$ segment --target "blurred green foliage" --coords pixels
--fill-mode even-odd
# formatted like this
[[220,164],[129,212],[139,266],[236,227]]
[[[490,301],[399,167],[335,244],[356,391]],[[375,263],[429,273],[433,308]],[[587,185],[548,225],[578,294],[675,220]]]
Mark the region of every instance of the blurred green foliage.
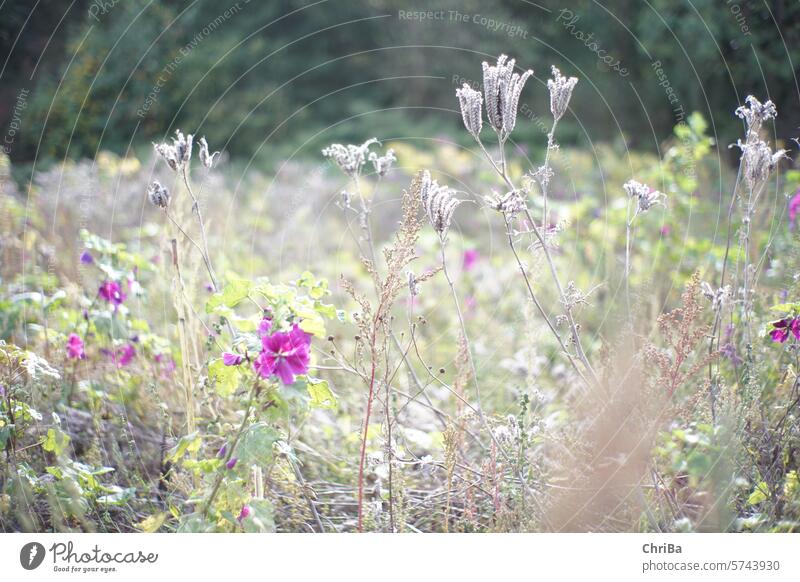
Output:
[[[417,0],[302,1],[286,0],[263,2],[198,0],[190,3],[173,1],[74,2],[70,10],[60,2],[43,0],[29,21],[31,7],[14,1],[0,9],[0,43],[10,56],[0,97],[0,124],[7,126],[19,87],[33,87],[20,138],[13,144],[12,157],[17,162],[35,158],[92,157],[101,149],[124,153],[177,127],[204,134],[236,157],[280,158],[315,153],[320,144],[338,140],[357,141],[374,134],[386,139],[451,134],[462,140],[454,90],[464,82],[477,83],[475,62],[506,52],[516,57],[519,66],[535,68],[536,84],[545,83],[551,63],[582,79],[572,103],[575,114],[561,129],[563,143],[622,140],[639,148],[654,149],[682,116],[700,110],[720,144],[734,141],[740,130],[732,111],[748,92],[774,99],[781,114],[779,135],[800,124],[794,101],[793,62],[798,62],[800,4],[787,2],[697,0],[693,2],[618,0],[608,7],[589,0],[532,3],[506,0],[489,4],[475,0],[444,0],[434,6]],[[546,92],[530,88],[523,96],[522,113],[534,123],[520,123],[515,138],[522,144],[538,143],[542,133],[535,116],[549,117]],[[412,13],[424,10],[437,11],[434,18],[421,20]]]

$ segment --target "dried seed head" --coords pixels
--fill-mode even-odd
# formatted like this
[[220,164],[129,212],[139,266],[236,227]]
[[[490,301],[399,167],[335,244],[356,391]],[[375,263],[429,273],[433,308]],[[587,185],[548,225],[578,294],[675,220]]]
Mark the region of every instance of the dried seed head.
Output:
[[209,153],[209,148],[205,137],[201,137],[199,141],[199,150],[198,155],[201,162],[203,166],[207,168],[211,168],[214,162],[215,157],[219,156],[219,152],[215,152],[212,154]]
[[369,160],[372,164],[376,174],[380,177],[383,177],[387,174],[394,162],[396,162],[396,157],[393,149],[388,149],[383,156],[379,156],[374,152],[369,152]]
[[187,165],[191,158],[193,136],[189,134],[185,136],[180,130],[176,130],[176,137],[172,139],[172,145],[165,143],[153,144],[156,152],[168,165],[174,171],[180,171]]
[[439,185],[437,181],[431,179],[429,171],[424,170],[420,186],[420,196],[423,206],[432,226],[442,240],[446,238],[455,210],[463,201],[455,198],[453,189]]
[[718,311],[727,303],[732,293],[729,285],[714,290],[708,282],[701,282],[700,289],[705,298],[711,302],[713,311]]
[[525,195],[519,190],[513,190],[501,196],[494,193],[484,198],[485,202],[489,207],[510,217],[512,217],[526,208]]
[[409,270],[408,273],[408,286],[410,294],[413,297],[417,296],[420,292],[420,286],[419,281],[413,272]]
[[623,185],[623,188],[631,199],[635,199],[637,203],[636,213],[644,213],[654,206],[659,205],[664,205],[666,197],[666,195],[656,190],[652,189],[648,186],[635,180],[630,180]]
[[747,126],[747,140],[750,141],[752,135],[754,138],[758,133],[761,127],[764,122],[773,119],[777,116],[777,111],[774,103],[770,100],[763,103],[750,94],[746,99],[746,105],[738,107],[735,111],[736,116],[745,121]]
[[781,159],[786,157],[786,150],[782,149],[773,152],[769,146],[763,140],[757,139],[753,139],[745,142],[738,140],[736,146],[740,148],[742,152],[743,175],[749,189],[754,190],[765,182],[769,177],[770,172],[773,170]]
[[465,82],[461,89],[456,89],[456,94],[459,100],[460,108],[464,124],[469,133],[477,140],[482,128],[482,105],[483,99],[481,93],[473,89]]
[[550,94],[550,102],[551,112],[554,118],[554,121],[558,121],[563,116],[567,109],[574,88],[578,81],[578,79],[574,77],[567,78],[563,76],[558,68],[552,65],[552,73],[553,77],[547,83]]
[[361,170],[368,159],[369,149],[371,145],[379,143],[376,138],[372,138],[360,145],[351,145],[333,144],[322,150],[323,156],[332,159],[341,170],[348,176],[353,177],[360,175]]
[[168,189],[162,185],[159,181],[153,181],[148,187],[147,192],[150,202],[155,206],[159,208],[166,209],[169,205],[171,197]]
[[490,125],[497,131],[501,141],[506,140],[515,127],[518,103],[522,90],[528,78],[533,74],[533,70],[527,70],[521,75],[514,73],[515,60],[507,58],[504,54],[499,56],[496,66],[491,66],[484,61],[483,66],[483,78],[487,115]]

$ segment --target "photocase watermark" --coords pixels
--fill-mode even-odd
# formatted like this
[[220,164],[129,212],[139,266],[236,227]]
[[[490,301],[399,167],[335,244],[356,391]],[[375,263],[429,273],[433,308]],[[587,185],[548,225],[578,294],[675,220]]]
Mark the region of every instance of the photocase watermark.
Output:
[[3,139],[2,147],[3,151],[6,155],[10,154],[13,145],[18,135],[22,128],[22,118],[24,111],[27,107],[30,90],[22,88],[17,95],[15,102],[11,112],[11,118]]
[[146,97],[142,105],[137,111],[137,115],[140,119],[145,117],[147,113],[158,100],[160,92],[173,76],[181,64],[188,55],[221,26],[231,18],[239,13],[245,5],[249,4],[251,0],[238,1],[205,25],[191,40],[179,49],[178,53],[168,64],[163,67],[150,91]]
[[556,22],[561,24],[566,31],[572,36],[583,43],[591,52],[595,53],[599,60],[604,63],[612,70],[616,72],[622,77],[626,77],[631,73],[626,67],[622,66],[621,60],[609,54],[606,50],[602,48],[600,42],[595,36],[593,32],[587,32],[577,28],[576,25],[580,20],[581,17],[568,9],[561,9],[556,18]]
[[404,11],[406,10],[398,10],[398,19],[418,22],[429,21],[440,21],[453,22],[467,25],[471,24],[480,26],[494,33],[501,33],[511,38],[528,39],[528,31],[522,26],[505,21],[492,18],[479,13],[467,13],[456,10]]
[[23,546],[20,552],[20,565],[26,570],[33,570],[39,567],[43,561],[46,554],[44,546],[37,542],[30,542]]
[[155,564],[159,557],[158,553],[146,553],[140,550],[132,551],[105,551],[98,544],[85,551],[81,550],[77,551],[72,541],[65,543],[59,542],[53,543],[47,551],[41,543],[33,542],[25,544],[20,550],[20,565],[26,570],[33,570],[42,565],[47,555],[51,556],[53,572],[70,573],[110,573],[118,571],[118,565],[134,565]]
[[109,13],[121,0],[94,0],[89,6],[88,11],[88,16],[97,22],[101,22],[99,16],[103,16]]

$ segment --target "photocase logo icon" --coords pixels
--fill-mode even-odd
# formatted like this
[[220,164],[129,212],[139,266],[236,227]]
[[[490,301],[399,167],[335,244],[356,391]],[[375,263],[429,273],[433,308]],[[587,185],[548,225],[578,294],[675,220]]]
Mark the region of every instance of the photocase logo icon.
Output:
[[45,557],[45,549],[43,545],[37,542],[30,542],[23,546],[20,553],[20,562],[23,568],[27,570],[33,570],[40,566]]

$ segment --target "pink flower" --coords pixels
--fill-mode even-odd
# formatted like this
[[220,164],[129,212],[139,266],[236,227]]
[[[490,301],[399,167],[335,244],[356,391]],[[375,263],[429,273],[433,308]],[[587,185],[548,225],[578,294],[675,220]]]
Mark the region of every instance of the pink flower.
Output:
[[121,368],[127,366],[137,354],[133,345],[129,343],[116,349],[112,354],[112,358],[118,368]]
[[790,226],[795,224],[799,213],[800,213],[800,188],[790,200],[788,208]]
[[663,236],[667,236],[670,234],[671,230],[671,226],[669,225],[663,225],[660,230],[661,235]]
[[250,508],[246,505],[244,505],[241,510],[240,513],[237,518],[238,521],[241,522],[249,516],[251,512]]
[[295,382],[295,375],[306,374],[309,364],[309,353],[311,336],[295,324],[290,332],[276,332],[270,335],[262,337],[262,344],[263,350],[254,362],[254,367],[257,373],[265,378],[275,375],[281,380],[284,385],[289,385]]
[[85,359],[84,343],[80,337],[76,333],[72,333],[68,336],[67,345],[67,356],[71,359]]
[[470,271],[475,265],[478,261],[480,256],[477,249],[469,249],[464,252],[463,257],[463,267],[465,271]]
[[112,303],[115,307],[123,303],[126,297],[117,281],[106,280],[100,287],[99,292],[100,297],[109,303]]
[[794,335],[796,339],[800,340],[800,318],[792,318],[794,319],[785,318],[785,319],[772,323],[774,329],[770,333],[773,342],[783,343],[789,338],[790,333]]
[[272,320],[268,317],[265,316],[261,321],[258,327],[257,332],[260,338],[268,334],[271,329],[272,325]]
[[237,366],[241,364],[244,359],[245,358],[241,355],[229,352],[224,352],[222,356],[223,362],[225,366]]

